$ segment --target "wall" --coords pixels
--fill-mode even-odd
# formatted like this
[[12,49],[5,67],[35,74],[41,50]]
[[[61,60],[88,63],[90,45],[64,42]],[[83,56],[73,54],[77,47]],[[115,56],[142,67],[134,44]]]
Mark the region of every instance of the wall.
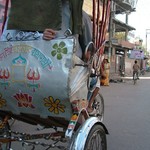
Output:
[[133,59],[125,58],[125,74],[128,75],[132,74],[133,71],[132,68],[133,65],[135,60]]
[[[125,61],[125,73],[128,75],[132,74],[133,70],[133,68],[132,70],[135,60],[136,59],[132,59],[126,58]],[[140,69],[144,68],[145,66],[146,60],[139,60],[141,59],[137,60],[137,61],[139,65],[140,66],[142,67]],[[141,66],[141,65],[142,65],[143,66]]]

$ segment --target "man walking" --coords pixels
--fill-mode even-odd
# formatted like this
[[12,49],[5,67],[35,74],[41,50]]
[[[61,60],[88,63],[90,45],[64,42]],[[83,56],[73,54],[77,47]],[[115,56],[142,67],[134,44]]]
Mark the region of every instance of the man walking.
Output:
[[133,66],[133,81],[134,79],[135,73],[137,77],[138,80],[139,78],[139,72],[140,66],[138,65],[136,59],[135,62]]

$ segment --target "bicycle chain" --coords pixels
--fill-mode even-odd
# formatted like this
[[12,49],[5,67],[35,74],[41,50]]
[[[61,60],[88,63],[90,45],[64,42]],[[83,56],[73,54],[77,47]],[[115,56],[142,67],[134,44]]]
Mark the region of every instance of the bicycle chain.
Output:
[[[8,140],[9,142],[11,141],[15,141],[22,142],[22,146],[24,149],[25,150],[25,147],[28,146],[32,146],[31,150],[35,150],[36,146],[41,145],[39,146],[48,147],[44,150],[49,150],[51,148],[57,148],[62,150],[66,150],[68,149],[64,146],[57,145],[58,142],[64,142],[62,143],[68,142],[66,138],[58,137],[56,138],[51,136],[55,134],[56,134],[56,135],[61,133],[62,134],[64,133],[62,132],[54,133],[50,133],[34,134],[29,134],[18,132],[10,131],[12,130],[6,131],[6,130],[3,132],[8,132],[10,134],[17,135],[15,136],[11,136],[3,135],[5,136],[0,136],[0,139]],[[29,141],[27,140],[32,140],[40,138],[38,139],[52,140],[53,142],[52,144],[48,144],[44,142],[35,141],[31,142],[33,141]]]

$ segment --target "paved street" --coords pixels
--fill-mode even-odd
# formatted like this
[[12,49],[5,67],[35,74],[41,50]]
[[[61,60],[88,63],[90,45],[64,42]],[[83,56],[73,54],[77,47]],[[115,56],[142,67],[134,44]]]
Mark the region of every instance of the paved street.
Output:
[[[108,145],[108,150],[150,150],[150,79],[150,75],[146,75],[146,77],[142,77],[138,81],[136,85],[133,85],[133,81],[129,77],[125,79],[125,83],[110,83],[110,87],[102,87],[102,89],[101,90],[105,100],[105,110],[104,123],[108,129],[109,133],[107,137]],[[23,122],[18,122],[11,128],[18,131],[18,130],[23,127],[24,132],[30,133],[31,132],[35,132],[36,130],[35,126],[28,125],[21,123]],[[18,143],[13,143],[12,146],[13,150],[21,150],[21,143],[16,142]],[[38,145],[38,149],[36,146],[36,150],[40,150],[44,148]],[[27,150],[32,149],[29,146]]]
[[150,78],[147,77],[149,76],[147,73],[146,77],[141,77],[141,78],[136,85],[133,85],[133,80],[132,82],[131,78],[126,78],[129,80],[125,80],[125,83],[111,83],[109,87],[102,87],[102,92],[105,99],[105,111],[104,122],[107,127],[109,131],[109,135],[107,136],[108,146],[108,150],[150,150]]

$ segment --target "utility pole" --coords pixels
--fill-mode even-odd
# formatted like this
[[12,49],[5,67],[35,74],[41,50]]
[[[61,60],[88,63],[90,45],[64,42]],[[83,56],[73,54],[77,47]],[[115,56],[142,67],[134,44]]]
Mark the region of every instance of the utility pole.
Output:
[[150,34],[150,29],[146,29],[146,50],[148,53],[147,41],[147,35]]

